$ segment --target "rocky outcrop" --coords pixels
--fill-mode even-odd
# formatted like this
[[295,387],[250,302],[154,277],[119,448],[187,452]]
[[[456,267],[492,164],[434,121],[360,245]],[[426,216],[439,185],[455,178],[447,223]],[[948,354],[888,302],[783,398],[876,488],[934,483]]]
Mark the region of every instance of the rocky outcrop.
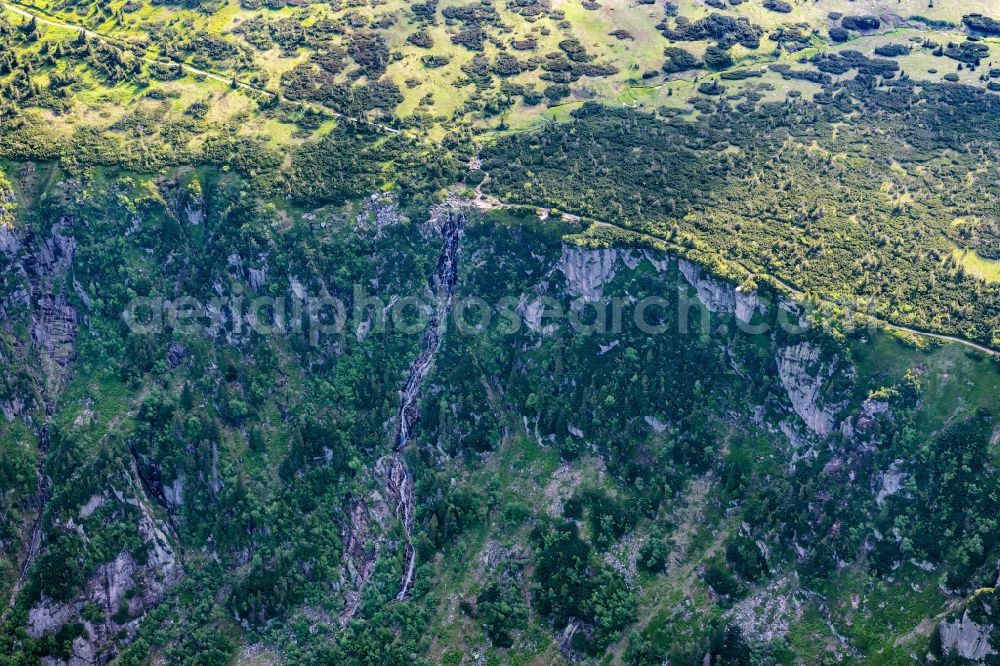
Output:
[[742,323],[750,323],[756,311],[766,312],[766,307],[762,304],[756,291],[745,291],[728,281],[717,279],[704,273],[701,267],[684,259],[679,259],[679,270],[685,278],[696,290],[698,299],[712,312],[733,313]]
[[401,220],[396,197],[390,193],[374,193],[365,202],[364,208],[356,216],[356,229],[363,232],[374,231],[376,237],[381,237],[384,229],[398,224]]
[[882,475],[881,486],[876,496],[876,503],[880,508],[884,505],[886,498],[895,494],[901,490],[907,474],[899,469],[903,461],[897,460],[892,463],[887,471]]
[[62,367],[67,366],[72,358],[74,341],[78,322],[76,310],[68,303],[64,294],[51,295],[47,294],[38,299],[36,314],[32,328],[32,336],[39,348],[45,351],[50,360]]
[[183,203],[183,216],[190,225],[195,226],[199,225],[204,222],[206,216],[205,201],[203,189],[199,180],[195,177],[189,183],[185,189],[182,199]]
[[30,318],[31,346],[38,352],[42,367],[54,388],[59,384],[72,357],[78,321],[76,309],[70,304],[67,292],[67,282],[76,248],[76,241],[64,232],[71,224],[65,219],[53,225],[48,236],[29,236],[20,242],[9,230],[0,231],[0,247],[9,260],[3,267],[5,281],[19,283],[20,288],[12,288],[8,299],[0,302],[0,314],[14,312],[19,308],[27,308]]
[[205,220],[204,202],[199,200],[195,201],[194,200],[185,205],[184,210],[184,215],[188,223],[193,226],[198,226]]
[[[658,273],[666,271],[672,259],[669,255],[646,250],[610,248],[590,249],[564,244],[556,269],[564,275],[568,292],[589,302],[597,301],[602,297],[603,289],[623,268],[633,270],[646,260]],[[746,291],[729,282],[707,275],[700,266],[684,259],[678,259],[678,267],[685,280],[695,288],[698,300],[711,312],[732,313],[743,323],[750,323],[756,312],[766,313],[766,307],[755,291]]]
[[162,489],[164,500],[170,508],[177,509],[183,506],[184,502],[184,494],[186,483],[186,476],[181,474],[170,484],[164,484]]
[[751,643],[761,645],[784,639],[793,624],[803,617],[803,605],[796,595],[796,583],[794,578],[786,577],[778,579],[739,602],[727,614],[727,619],[740,628],[742,635]]
[[794,411],[814,434],[824,437],[832,432],[838,414],[846,403],[825,404],[822,395],[822,391],[825,380],[835,371],[835,363],[820,361],[820,348],[806,341],[795,345],[784,347],[778,352],[777,361],[780,381],[786,391]]
[[669,266],[670,258],[665,255],[643,250],[610,248],[590,249],[564,244],[556,269],[565,277],[567,290],[571,295],[580,297],[589,302],[598,301],[602,296],[603,287],[614,279],[615,275],[623,268],[634,270],[643,260],[647,260],[660,273]]
[[81,283],[75,278],[72,281],[74,291],[80,300],[88,310],[93,309],[93,300]]
[[172,369],[176,368],[183,360],[187,354],[186,348],[180,343],[176,341],[172,341],[168,347],[167,356],[167,360],[168,366]]
[[106,501],[105,495],[101,493],[96,493],[80,509],[78,514],[80,518],[86,518],[92,515],[98,509],[104,506]]
[[644,420],[652,429],[656,434],[661,434],[667,430],[667,424],[654,416],[648,415],[644,416]]
[[750,323],[756,311],[760,310],[762,314],[766,312],[766,306],[760,300],[757,291],[745,291],[738,286],[735,290],[735,306],[734,313],[738,320],[744,323]]
[[[139,565],[131,553],[123,550],[113,561],[98,566],[86,586],[84,594],[74,601],[63,603],[44,598],[29,611],[27,628],[29,636],[36,639],[56,632],[69,623],[81,623],[84,633],[73,641],[71,657],[64,662],[70,666],[105,662],[114,655],[114,641],[123,635],[134,636],[144,615],[163,599],[167,587],[177,581],[170,573],[162,575],[168,562],[160,561]],[[83,617],[83,607],[93,603],[104,612],[103,621],[91,621]]]
[[13,423],[16,418],[24,414],[25,404],[23,400],[20,396],[15,396],[8,400],[0,400],[0,411],[8,423]]
[[0,252],[8,257],[16,255],[20,248],[20,244],[12,228],[0,223]]
[[961,619],[941,623],[940,628],[941,645],[943,653],[955,653],[961,657],[981,664],[987,656],[998,654],[990,642],[990,637],[993,627],[989,624],[979,624],[970,617],[970,613],[967,608]]
[[875,425],[881,415],[891,419],[889,404],[885,401],[873,399],[867,399],[862,404],[857,414],[853,418],[845,419],[841,424],[840,429],[845,439],[855,442],[861,448],[872,448],[876,446],[875,436],[876,432]]
[[595,301],[601,298],[603,286],[613,279],[619,266],[618,262],[620,250],[610,248],[596,249],[586,249],[564,245],[558,267],[565,277],[569,292],[588,301]]
[[527,328],[533,332],[545,335],[551,335],[556,329],[556,325],[551,323],[547,324],[543,326],[544,317],[546,312],[546,303],[542,298],[531,300],[523,300],[519,303],[516,311],[521,318]]
[[736,306],[735,289],[732,285],[702,274],[702,269],[698,265],[683,259],[679,259],[679,270],[688,282],[696,289],[699,300],[712,312],[734,312]]
[[[44,508],[49,498],[49,480],[44,472],[49,440],[49,423],[55,402],[64,384],[73,355],[77,326],[77,312],[68,300],[67,291],[76,244],[72,236],[64,232],[73,223],[65,218],[52,225],[48,235],[27,235],[19,239],[11,231],[0,240],[5,260],[0,261],[0,271],[5,297],[0,298],[0,320],[9,325],[15,317],[31,337],[16,336],[14,348],[23,361],[27,382],[19,385],[19,393],[5,396],[0,408],[6,420],[21,418],[34,429],[38,439],[35,492],[30,504],[36,511],[30,527],[30,535],[21,545],[19,574],[10,589],[10,596],[0,621],[5,621],[22,590],[42,542]],[[31,412],[36,408],[45,408],[40,420],[35,420]],[[28,383],[32,386],[30,395],[24,393]]]
[[251,287],[254,291],[259,292],[266,282],[268,270],[268,266],[266,264],[259,268],[248,268],[248,281]]
[[[44,596],[29,610],[26,628],[28,635],[36,639],[55,633],[68,624],[80,624],[84,632],[72,642],[72,656],[63,662],[49,658],[51,663],[64,663],[71,666],[108,662],[115,654],[117,641],[134,638],[145,615],[162,601],[171,587],[180,580],[181,566],[163,527],[152,512],[133,469],[131,474],[125,481],[125,490],[111,489],[93,496],[79,509],[80,519],[86,519],[99,510],[115,503],[139,508],[136,530],[144,543],[144,557],[138,558],[130,550],[122,550],[110,561],[99,564],[90,571],[82,590],[72,600],[58,601]],[[100,620],[88,619],[83,611],[86,606],[95,606],[103,612]],[[74,529],[85,535],[84,528],[71,522],[55,529]],[[128,516],[129,512],[121,511],[118,516]]]
[[[342,529],[342,537],[344,545],[343,568],[339,586],[343,593],[345,605],[339,619],[342,626],[346,625],[354,616],[360,605],[365,588],[374,572],[384,546],[382,536],[385,532],[392,515],[392,510],[383,496],[374,490],[368,498],[354,501],[351,505],[347,522]],[[377,469],[380,476],[385,474],[385,469]]]

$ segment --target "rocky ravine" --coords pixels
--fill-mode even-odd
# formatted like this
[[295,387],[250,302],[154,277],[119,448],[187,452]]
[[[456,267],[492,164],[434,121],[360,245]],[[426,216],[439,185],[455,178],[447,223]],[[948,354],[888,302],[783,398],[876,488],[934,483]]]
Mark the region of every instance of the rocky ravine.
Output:
[[[404,534],[404,566],[396,601],[409,596],[415,575],[416,553],[413,541],[415,502],[412,475],[405,459],[405,453],[411,441],[413,428],[418,416],[418,406],[422,385],[433,367],[434,359],[443,339],[446,324],[451,308],[458,275],[458,254],[460,237],[466,221],[465,214],[447,207],[432,211],[430,224],[442,238],[442,250],[429,286],[434,298],[434,308],[423,336],[420,351],[411,364],[407,380],[401,392],[396,422],[396,433],[393,452],[377,461],[375,471],[384,488],[384,496],[393,501],[392,513],[401,526]],[[383,549],[386,529],[385,512],[379,508],[384,503],[383,492],[372,496],[370,503],[357,502],[352,509],[350,524],[345,527],[345,564],[351,584],[345,594],[345,608],[340,615],[340,624],[345,625],[356,613],[363,593]],[[369,541],[373,542],[369,548],[364,545]]]
[[[111,562],[100,564],[94,569],[80,593],[68,601],[56,601],[45,596],[29,610],[27,629],[29,636],[36,638],[58,631],[67,624],[80,623],[84,632],[72,641],[72,655],[65,663],[71,666],[108,662],[116,654],[115,643],[124,636],[130,640],[138,630],[145,615],[162,601],[170,588],[180,580],[182,570],[176,553],[159,521],[153,513],[134,467],[110,480],[106,491],[91,498],[80,510],[79,517],[84,519],[100,508],[129,513],[128,507],[137,508],[139,513],[137,528],[147,550],[142,563],[135,553],[123,549]],[[83,612],[84,606],[93,605],[102,611],[102,620],[88,620]],[[57,525],[56,529],[75,530],[87,536],[83,528],[70,520],[66,525]],[[59,663],[57,659],[47,658],[50,663]]]
[[[131,521],[144,543],[143,555],[124,549],[110,561],[98,564],[91,572],[81,592],[68,600],[56,600],[44,596],[28,610],[26,633],[36,639],[70,624],[81,624],[83,633],[74,639],[68,665],[106,663],[116,654],[116,641],[134,635],[146,613],[162,601],[167,591],[181,578],[181,568],[162,522],[154,513],[134,465],[107,479],[104,492],[93,497],[80,508],[78,521],[45,523],[45,508],[49,501],[50,481],[43,471],[48,451],[50,422],[60,395],[69,378],[81,316],[72,296],[87,309],[91,299],[72,276],[76,244],[72,234],[74,220],[64,218],[53,224],[47,235],[21,235],[9,227],[0,228],[0,252],[4,261],[2,277],[10,295],[0,302],[0,322],[9,332],[16,319],[26,314],[30,339],[22,341],[25,358],[30,358],[37,395],[17,395],[1,401],[6,420],[22,419],[36,432],[39,444],[36,489],[32,504],[35,514],[21,550],[19,574],[3,612],[4,623],[17,602],[46,539],[59,532],[74,532],[86,542],[90,537],[81,522],[100,509],[115,520]],[[82,609],[89,604],[98,607],[104,616],[100,622],[84,619]],[[50,657],[47,663],[59,663]]]
[[38,439],[36,489],[31,504],[35,514],[19,555],[20,569],[0,619],[0,623],[5,622],[26,581],[42,542],[44,509],[49,499],[49,480],[43,470],[49,446],[49,428],[55,402],[65,383],[77,330],[77,312],[69,302],[66,286],[77,244],[67,232],[73,221],[64,219],[53,225],[48,235],[19,237],[15,230],[4,225],[0,226],[0,254],[4,262],[0,276],[10,295],[0,301],[0,323],[8,333],[12,333],[14,321],[26,310],[31,335],[30,340],[18,340],[23,358],[33,360],[32,378],[36,388],[36,395],[12,395],[0,401],[4,416],[9,422],[19,417],[34,430]]

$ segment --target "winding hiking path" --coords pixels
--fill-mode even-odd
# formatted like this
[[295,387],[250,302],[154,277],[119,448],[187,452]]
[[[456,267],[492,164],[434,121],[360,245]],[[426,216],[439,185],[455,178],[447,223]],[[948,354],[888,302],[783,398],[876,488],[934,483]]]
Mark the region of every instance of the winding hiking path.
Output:
[[[926,331],[892,323],[884,320],[872,317],[878,323],[886,328],[907,333],[965,345],[983,353],[994,356],[1000,356],[1000,352],[989,347],[957,336]],[[770,275],[771,279],[797,299],[802,301],[807,295],[775,275]],[[831,300],[820,298],[825,304],[835,304]]]

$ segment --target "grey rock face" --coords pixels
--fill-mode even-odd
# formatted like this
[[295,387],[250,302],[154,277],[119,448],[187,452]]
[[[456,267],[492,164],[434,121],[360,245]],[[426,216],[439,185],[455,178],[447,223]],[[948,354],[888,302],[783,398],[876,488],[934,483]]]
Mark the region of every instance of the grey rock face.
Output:
[[376,237],[381,237],[384,229],[398,224],[401,220],[395,195],[384,193],[374,193],[367,200],[363,209],[356,216],[356,229],[365,232],[374,231]]
[[13,229],[0,223],[0,252],[9,257],[14,255],[20,250],[20,244],[14,233]]
[[15,396],[9,400],[0,400],[0,412],[9,423],[13,423],[16,418],[24,413],[25,403],[19,396]]
[[[123,636],[134,637],[144,616],[163,600],[168,590],[181,578],[181,568],[174,551],[164,531],[140,494],[127,493],[112,488],[112,493],[94,495],[80,510],[79,515],[85,518],[101,507],[116,500],[139,508],[140,513],[136,527],[145,544],[148,553],[145,563],[139,564],[129,550],[122,550],[112,561],[99,564],[91,571],[82,591],[69,601],[57,601],[44,596],[29,610],[26,628],[29,636],[36,639],[58,631],[68,623],[81,623],[85,632],[73,642],[73,655],[65,661],[54,660],[49,663],[73,666],[107,662],[115,655],[115,641]],[[95,605],[103,611],[103,621],[92,622],[82,617],[83,609],[89,604]],[[131,482],[134,491],[137,482]]]
[[564,246],[557,268],[564,274],[570,293],[581,297],[588,301],[595,301],[601,298],[603,286],[614,278],[618,267],[619,250],[609,248],[597,249],[587,249],[568,246]]
[[191,192],[190,197],[184,207],[184,216],[189,224],[193,226],[197,226],[204,222],[206,215],[204,198],[199,188],[196,192]]
[[903,462],[901,460],[897,460],[892,463],[887,471],[882,475],[881,486],[876,496],[876,502],[879,507],[883,506],[887,497],[891,496],[900,491],[907,474],[899,469],[899,465]]
[[72,344],[75,338],[77,323],[77,315],[75,309],[68,304],[63,294],[53,295],[45,294],[37,302],[37,315],[32,328],[32,335],[37,345],[48,353],[49,357],[61,366],[67,366],[72,357]]
[[679,259],[679,268],[681,273],[685,278],[696,290],[698,298],[711,312],[734,313],[738,320],[744,323],[750,323],[755,313],[758,309],[762,312],[767,311],[755,291],[745,292],[730,282],[705,275],[703,270],[697,265],[683,259]]
[[720,281],[708,276],[704,276],[700,267],[684,259],[679,259],[679,266],[680,272],[685,278],[696,290],[700,301],[712,312],[735,312],[736,306],[735,287],[731,284]]
[[177,367],[186,356],[186,348],[180,343],[176,341],[172,341],[168,347],[167,358],[168,365],[172,369]]
[[[605,285],[612,281],[618,272],[624,268],[632,270],[638,267],[645,259],[660,273],[668,268],[672,258],[665,254],[644,250],[608,248],[590,249],[564,244],[560,258],[555,268],[564,275],[569,293],[590,302],[600,299]],[[709,276],[697,265],[684,259],[677,259],[681,274],[696,290],[698,299],[712,312],[733,313],[742,323],[750,323],[756,311],[766,312],[766,308],[755,291],[745,292],[732,283]]]
[[992,625],[986,624],[978,624],[971,619],[967,609],[961,619],[950,622],[945,622],[940,625],[940,630],[942,650],[946,653],[954,652],[966,659],[980,662],[987,656],[997,654],[990,642],[990,636],[992,629]]
[[253,268],[248,269],[248,280],[251,287],[254,291],[259,291],[264,285],[266,281],[268,271],[268,267],[266,264],[259,269]]
[[555,268],[564,275],[569,293],[591,303],[602,298],[603,287],[613,280],[618,271],[626,268],[631,270],[637,268],[643,260],[648,261],[659,272],[666,270],[671,259],[664,255],[643,250],[609,248],[591,249],[564,244],[559,261]]
[[820,348],[808,342],[804,342],[796,345],[785,347],[778,352],[777,361],[780,380],[787,393],[793,409],[802,419],[811,431],[820,436],[825,436],[832,432],[837,414],[844,404],[825,405],[821,394],[824,381],[835,369],[832,364],[820,361]]
[[[0,319],[16,309],[25,308],[29,311],[31,339],[33,345],[40,353],[44,371],[58,385],[72,356],[78,321],[76,309],[68,302],[67,283],[76,248],[75,240],[63,232],[72,223],[64,219],[52,226],[49,236],[28,236],[20,241],[11,230],[0,225],[0,248],[6,259],[0,262],[0,269],[15,286],[6,298],[0,299]],[[19,408],[12,403],[3,409],[4,415],[17,414]]]
[[163,486],[163,493],[165,501],[171,506],[177,508],[181,507],[184,502],[184,494],[186,483],[186,475],[180,474],[171,484]]

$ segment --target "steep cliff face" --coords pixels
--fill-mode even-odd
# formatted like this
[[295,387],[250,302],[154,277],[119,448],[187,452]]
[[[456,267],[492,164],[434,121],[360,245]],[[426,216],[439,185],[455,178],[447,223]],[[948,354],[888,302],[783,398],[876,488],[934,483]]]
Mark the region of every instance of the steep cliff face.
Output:
[[0,225],[0,251],[8,258],[14,256],[20,248],[20,244],[12,228],[7,225]]
[[681,274],[696,289],[698,298],[710,311],[715,312],[734,313],[738,320],[744,323],[750,323],[756,311],[766,314],[766,307],[761,301],[756,291],[745,291],[730,282],[715,278],[708,274],[699,266],[684,259],[678,259]]
[[[824,386],[837,373],[852,373],[850,366],[838,359],[822,360],[820,348],[811,342],[803,342],[782,347],[776,357],[781,385],[785,390],[793,410],[801,419],[810,434],[826,438],[837,426],[838,418],[847,404],[845,396],[831,402],[824,398]],[[591,249],[564,244],[555,270],[565,276],[567,293],[590,302],[603,298],[605,287],[623,270],[633,270],[646,260],[659,272],[663,272],[674,258],[650,251],[613,248]],[[709,275],[699,266],[684,259],[676,259],[679,273],[695,290],[697,299],[711,312],[734,315],[741,322],[749,324],[757,313],[766,314],[767,308],[756,291],[743,291],[733,283]],[[885,407],[884,403],[865,406],[857,416],[858,433],[853,419],[845,419],[842,425],[848,438],[864,433],[866,426]],[[545,333],[541,324],[545,306],[539,299],[523,302],[520,312],[530,330]],[[798,439],[795,429],[788,424],[791,439]],[[794,304],[788,303],[785,307],[794,308]]]
[[833,430],[838,415],[846,404],[842,402],[827,404],[822,394],[824,382],[837,370],[835,362],[821,360],[821,349],[808,341],[782,348],[777,354],[777,362],[780,381],[786,391],[793,409],[801,418],[811,432],[822,437],[829,435]]
[[[170,588],[181,579],[181,565],[164,523],[152,510],[134,468],[129,475],[115,475],[103,492],[94,495],[80,509],[77,518],[50,527],[49,534],[74,532],[88,544],[113,522],[119,523],[137,536],[141,546],[137,549],[124,548],[109,561],[97,564],[90,572],[80,591],[67,600],[55,600],[45,595],[29,609],[26,628],[29,636],[36,639],[57,633],[68,625],[81,625],[82,629],[72,642],[72,655],[63,662],[72,666],[106,662],[116,654],[119,645],[133,638],[147,613],[163,601]],[[58,659],[49,657],[50,663],[61,663]],[[96,515],[98,522],[90,523]]]
[[[340,617],[340,625],[346,625],[356,614],[365,590],[383,554],[393,547],[387,543],[388,502],[394,506],[391,513],[397,519],[404,537],[402,547],[404,564],[396,601],[400,601],[409,596],[414,581],[417,554],[413,539],[416,503],[413,478],[406,455],[419,414],[419,405],[425,381],[434,368],[436,358],[444,337],[458,279],[460,244],[466,220],[466,212],[443,206],[434,209],[425,227],[440,234],[441,249],[435,272],[427,278],[434,301],[428,324],[423,333],[419,352],[410,364],[406,382],[399,393],[399,403],[394,431],[395,439],[392,453],[381,458],[375,463],[375,474],[380,490],[372,492],[368,499],[352,501],[350,517],[342,533],[345,549],[341,586],[344,591],[345,606]],[[375,215],[376,220],[386,211],[386,206],[377,206]],[[378,201],[374,196],[369,203],[374,206]]]
[[77,310],[69,302],[68,279],[77,245],[69,231],[73,221],[64,218],[53,225],[48,235],[20,238],[12,231],[5,229],[0,236],[0,246],[8,262],[4,270],[4,279],[12,288],[9,296],[0,306],[0,314],[7,313],[6,319],[26,309],[30,318],[31,343],[40,356],[49,391],[58,391],[73,355],[73,347],[78,324]]
[[587,249],[565,245],[557,268],[565,275],[568,291],[588,301],[595,301],[601,298],[603,286],[611,281],[620,267],[619,261],[622,251],[613,248]]
[[602,296],[604,287],[623,269],[633,270],[646,260],[658,272],[663,273],[673,261],[677,261],[680,273],[689,284],[695,288],[698,300],[711,312],[728,313],[734,314],[742,323],[749,323],[756,312],[766,313],[766,308],[755,291],[743,291],[731,282],[711,277],[698,265],[684,259],[677,259],[662,253],[646,250],[611,248],[590,249],[571,245],[564,245],[556,270],[564,275],[568,292],[589,302],[598,301]]
[[[339,583],[339,587],[344,599],[344,606],[339,618],[341,626],[346,625],[356,614],[360,606],[365,589],[374,572],[385,546],[382,536],[386,531],[392,519],[392,511],[384,497],[376,490],[366,498],[353,501],[348,511],[348,519],[342,527],[342,539],[344,544],[343,563]],[[381,485],[385,485],[384,480],[379,478]]]
[[4,292],[0,299],[0,321],[11,353],[19,362],[18,372],[5,378],[0,405],[5,421],[12,424],[18,418],[34,431],[37,442],[35,478],[32,499],[23,507],[29,516],[21,516],[15,529],[23,533],[16,563],[19,572],[12,586],[3,614],[6,620],[24,586],[43,539],[43,517],[50,491],[50,481],[44,470],[49,444],[49,428],[55,405],[68,377],[78,325],[77,311],[70,303],[69,284],[76,244],[69,231],[73,221],[64,218],[53,224],[47,234],[26,234],[6,224],[0,224],[0,275]]
[[[3,397],[0,407],[7,422],[22,419],[38,433],[37,482],[32,504],[36,513],[19,556],[20,572],[4,615],[5,620],[18,601],[30,577],[46,575],[36,567],[51,543],[65,535],[81,541],[88,550],[95,541],[103,544],[105,530],[122,529],[134,536],[138,547],[125,547],[113,554],[93,554],[99,560],[88,568],[85,579],[70,598],[51,598],[42,589],[40,598],[31,605],[24,620],[26,633],[31,639],[42,639],[69,627],[77,634],[72,640],[70,664],[106,663],[116,652],[120,643],[133,637],[144,617],[180,578],[180,563],[164,521],[154,513],[134,467],[95,481],[104,488],[82,505],[77,516],[64,520],[46,515],[50,501],[50,479],[44,471],[49,452],[52,422],[64,389],[72,377],[80,319],[75,298],[87,308],[93,305],[89,295],[72,275],[78,245],[73,233],[76,221],[63,216],[43,234],[27,234],[0,224],[0,251],[3,255],[3,277],[7,294],[0,304],[0,319],[7,327],[16,322],[26,333],[15,342],[23,357],[33,359],[28,368],[36,390]],[[46,663],[59,663],[55,657],[48,656]],[[57,480],[65,486],[67,479]]]
[[887,498],[897,493],[901,490],[907,475],[905,471],[898,469],[903,460],[895,460],[888,469],[882,476],[879,489],[876,495],[876,503],[879,507],[883,506]]
[[960,657],[978,663],[985,663],[985,658],[998,653],[991,643],[991,636],[993,629],[993,625],[976,623],[970,616],[970,611],[966,609],[960,619],[943,622],[940,627],[941,650],[947,654],[956,654]]
[[634,269],[645,259],[659,272],[666,270],[672,258],[662,254],[643,250],[612,248],[589,249],[565,244],[555,269],[563,274],[568,292],[589,302],[598,301],[602,296],[603,288],[614,279],[615,275],[624,268]]

